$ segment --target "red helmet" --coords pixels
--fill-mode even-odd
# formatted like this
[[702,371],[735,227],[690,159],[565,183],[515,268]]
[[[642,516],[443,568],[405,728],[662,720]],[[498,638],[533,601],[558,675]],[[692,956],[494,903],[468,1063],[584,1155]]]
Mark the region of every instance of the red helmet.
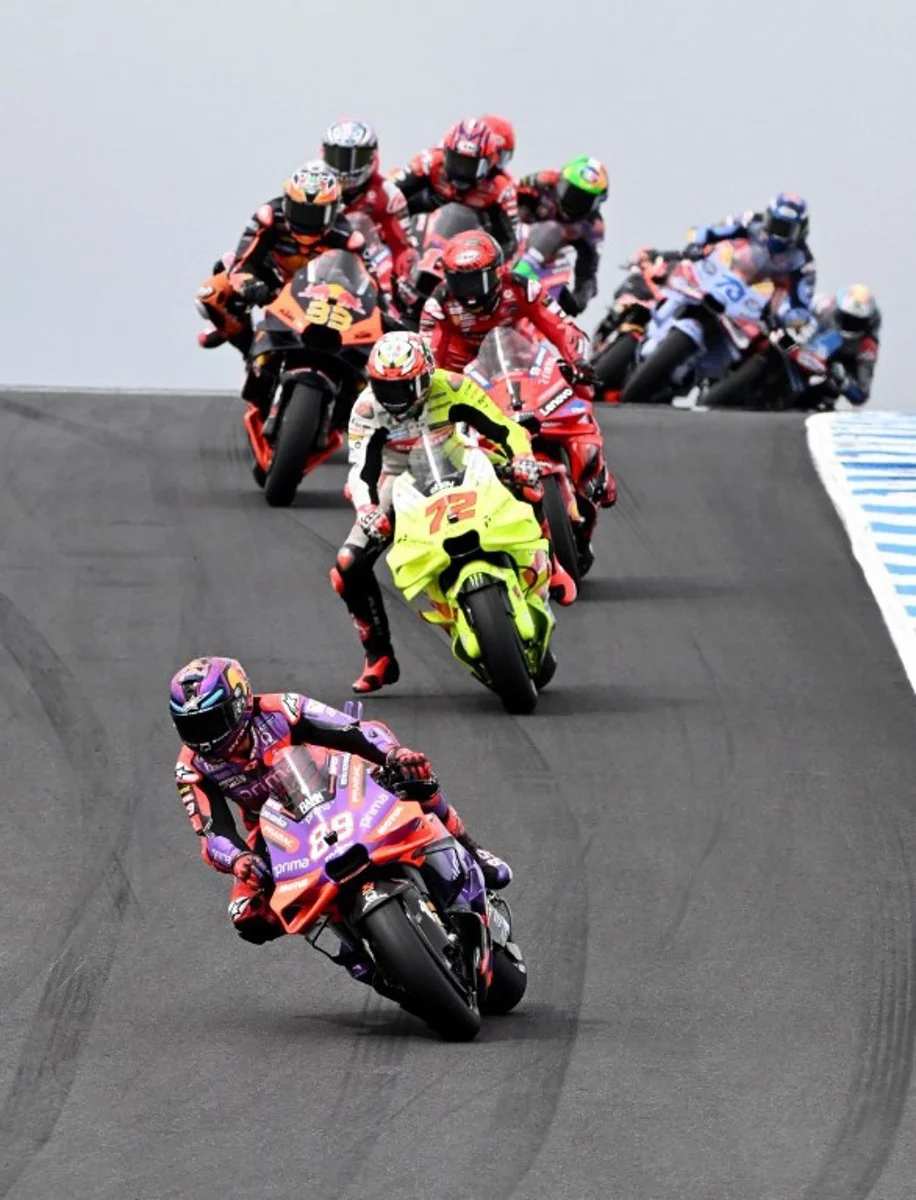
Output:
[[461,231],[448,241],[443,252],[442,262],[446,284],[449,292],[463,307],[473,311],[492,311],[499,302],[500,269],[503,263],[503,253],[497,242],[486,232],[478,229]]
[[515,147],[515,132],[512,123],[506,119],[495,115],[486,114],[480,119],[489,127],[495,141],[498,153],[498,164],[501,169],[505,170],[514,153]]
[[494,135],[486,123],[476,118],[468,118],[456,124],[448,131],[443,140],[445,174],[451,183],[460,190],[468,190],[485,177],[497,164],[499,152]]

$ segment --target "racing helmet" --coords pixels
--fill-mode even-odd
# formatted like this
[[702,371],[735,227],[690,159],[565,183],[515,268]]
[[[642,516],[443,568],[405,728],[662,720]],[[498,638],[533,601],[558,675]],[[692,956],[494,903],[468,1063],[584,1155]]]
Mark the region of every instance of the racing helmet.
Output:
[[392,416],[398,419],[407,419],[417,416],[425,404],[429,394],[435,367],[430,349],[419,333],[397,331],[384,334],[375,344],[369,358],[367,369],[375,399]]
[[556,186],[556,198],[561,217],[572,222],[596,215],[608,194],[609,182],[607,170],[599,160],[584,155],[573,159],[562,168]]
[[844,339],[854,340],[869,332],[874,323],[878,313],[876,301],[871,289],[864,285],[856,284],[841,289],[836,293],[834,309],[836,324]]
[[336,173],[322,160],[313,160],[297,169],[285,183],[283,201],[283,213],[294,237],[312,242],[334,225],[340,210],[342,198],[340,181]]
[[764,214],[764,230],[770,252],[774,254],[784,252],[801,244],[806,238],[809,227],[808,205],[806,201],[795,194],[782,192],[770,201]]
[[170,714],[179,737],[185,745],[205,757],[222,757],[230,755],[249,730],[254,710],[253,694],[245,671],[235,659],[221,657],[201,657],[189,662],[173,676],[170,686]]
[[487,124],[478,118],[467,118],[452,127],[443,138],[443,164],[447,179],[458,191],[467,191],[487,176],[498,160],[498,150],[495,138]]
[[322,147],[322,156],[325,163],[338,174],[344,194],[358,192],[368,183],[378,166],[378,138],[373,125],[364,122],[348,119],[341,119],[330,125],[324,136]]
[[500,294],[500,269],[503,263],[503,254],[501,248],[492,236],[482,230],[474,229],[460,232],[449,239],[444,249],[442,263],[445,281],[448,291],[462,306],[470,311],[490,312],[498,305]]
[[505,171],[514,154],[516,143],[514,127],[510,121],[499,116],[486,114],[480,119],[489,127],[495,142],[498,156],[497,161],[499,168]]

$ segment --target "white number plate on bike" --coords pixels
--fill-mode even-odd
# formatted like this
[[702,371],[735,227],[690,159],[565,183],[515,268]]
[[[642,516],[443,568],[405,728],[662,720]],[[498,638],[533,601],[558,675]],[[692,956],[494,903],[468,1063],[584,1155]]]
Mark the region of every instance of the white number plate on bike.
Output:
[[728,316],[734,318],[759,319],[767,303],[767,298],[757,292],[736,275],[726,269],[714,258],[704,258],[697,263],[697,274],[704,291],[718,299],[723,305]]

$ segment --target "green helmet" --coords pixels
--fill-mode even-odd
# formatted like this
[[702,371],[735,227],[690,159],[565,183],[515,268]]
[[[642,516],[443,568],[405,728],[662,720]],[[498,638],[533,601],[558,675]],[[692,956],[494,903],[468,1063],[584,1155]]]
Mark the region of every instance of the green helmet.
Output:
[[571,220],[579,220],[596,214],[608,194],[609,182],[607,171],[600,161],[585,154],[573,159],[562,168],[557,185],[557,201],[561,214]]

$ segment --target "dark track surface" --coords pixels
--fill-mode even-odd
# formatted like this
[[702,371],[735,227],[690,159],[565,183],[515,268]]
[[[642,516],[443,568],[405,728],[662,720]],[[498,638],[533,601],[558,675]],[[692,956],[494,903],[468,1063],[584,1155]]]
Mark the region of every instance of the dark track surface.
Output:
[[0,722],[6,827],[0,875],[0,1196],[21,1200],[219,1200],[223,1198],[583,1200],[911,1198],[916,1167],[913,1113],[907,1106],[914,1036],[913,887],[916,703],[807,456],[798,420],[661,413],[603,413],[624,487],[621,507],[603,521],[599,560],[579,606],[560,617],[558,677],[533,719],[506,717],[406,610],[393,608],[404,682],[371,705],[409,743],[428,749],[479,837],[512,859],[518,931],[529,958],[532,987],[518,1015],[488,1024],[474,1046],[445,1046],[293,941],[257,949],[238,943],[225,918],[226,880],[204,868],[170,779],[175,747],[163,697],[170,670],[196,652],[237,653],[263,691],[298,686],[340,703],[358,664],[357,645],[325,573],[347,523],[339,466],[321,471],[292,512],[269,512],[247,476],[236,402],[216,398],[0,394]]

